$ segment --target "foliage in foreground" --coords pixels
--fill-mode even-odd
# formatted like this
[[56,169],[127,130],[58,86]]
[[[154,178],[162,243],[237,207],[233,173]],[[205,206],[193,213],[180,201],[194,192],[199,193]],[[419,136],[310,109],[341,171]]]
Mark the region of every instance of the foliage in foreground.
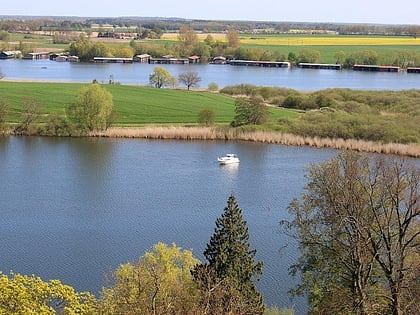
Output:
[[174,244],[168,246],[162,243],[157,243],[151,251],[147,252],[135,263],[128,263],[119,266],[112,276],[112,284],[102,290],[100,308],[102,314],[193,314],[193,310],[196,310],[197,304],[197,291],[190,270],[199,262],[189,250],[183,250]]
[[94,296],[87,292],[77,292],[70,286],[62,284],[59,280],[53,280],[46,282],[38,277],[12,273],[8,275],[0,273],[0,314],[15,315],[45,315],[49,314],[53,315],[58,314],[69,315],[78,314],[82,315],[97,314],[97,302]]
[[200,303],[204,314],[263,314],[264,308],[261,294],[257,290],[254,283],[262,273],[262,262],[255,262],[256,250],[250,250],[249,237],[247,224],[242,215],[242,211],[239,207],[235,198],[232,194],[228,200],[227,204],[221,217],[216,220],[216,228],[204,252],[207,263],[200,264],[194,268],[193,273],[194,279],[198,284],[201,298]]
[[420,170],[413,165],[399,158],[371,156],[347,152],[323,163],[311,167],[307,175],[309,180],[300,201],[295,200],[290,204],[289,211],[293,218],[292,222],[283,222],[288,231],[297,239],[301,253],[298,263],[291,268],[292,274],[300,274],[301,282],[294,292],[298,294],[309,293],[311,313],[318,314],[330,313],[339,314],[405,314],[416,313],[420,307],[420,285],[418,279],[420,271],[420,253],[418,245],[420,240]]

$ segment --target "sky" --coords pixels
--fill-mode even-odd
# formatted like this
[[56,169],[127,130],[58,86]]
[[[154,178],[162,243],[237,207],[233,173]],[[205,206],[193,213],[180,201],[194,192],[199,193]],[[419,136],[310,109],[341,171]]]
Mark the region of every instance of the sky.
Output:
[[223,0],[199,1],[195,0],[173,1],[155,0],[151,1],[141,0],[74,0],[62,2],[54,0],[22,0],[14,1],[0,0],[5,2],[0,9],[0,15],[31,15],[54,16],[105,17],[139,16],[144,17],[174,17],[192,19],[223,20],[275,21],[316,22],[357,23],[398,24],[415,24],[420,25],[420,0],[300,0],[296,1],[290,0],[283,1],[279,0],[247,0],[241,1],[233,0],[229,1]]

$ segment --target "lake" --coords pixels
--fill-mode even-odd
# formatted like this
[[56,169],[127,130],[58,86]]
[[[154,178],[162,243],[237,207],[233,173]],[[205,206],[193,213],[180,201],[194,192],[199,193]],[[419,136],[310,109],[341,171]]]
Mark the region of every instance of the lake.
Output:
[[[202,253],[214,230],[216,218],[221,215],[230,194],[234,193],[249,225],[251,247],[257,249],[257,259],[264,261],[264,273],[258,285],[268,305],[283,307],[294,307],[299,315],[307,310],[306,300],[302,297],[291,301],[287,293],[295,281],[288,275],[287,268],[296,260],[297,252],[292,240],[280,232],[278,221],[288,218],[287,207],[291,200],[299,196],[305,183],[303,167],[326,160],[336,154],[334,150],[240,142],[194,141],[189,142],[130,139],[102,139],[30,137],[0,137],[0,226],[0,270],[7,272],[11,270],[25,274],[35,274],[45,279],[59,279],[79,290],[88,290],[97,294],[104,282],[104,276],[120,264],[135,260],[157,242],[174,243],[186,249],[192,249],[195,256],[203,260]],[[239,165],[219,166],[215,159],[226,153],[237,153],[242,161]]]
[[[209,83],[216,82],[220,87],[237,84],[246,83],[261,86],[274,86],[291,88],[302,91],[310,91],[331,88],[344,88],[376,90],[393,90],[420,89],[420,74],[411,74],[404,72],[395,73],[375,72],[365,72],[344,70],[340,71],[292,68],[268,68],[224,65],[200,64],[192,65],[157,65],[164,67],[174,76],[187,71],[196,71],[202,79],[201,86],[207,88]],[[107,83],[111,75],[115,81],[124,84],[132,84],[147,85],[151,73],[156,65],[136,63],[132,64],[104,64],[59,62],[47,60],[20,60],[10,59],[8,60],[0,60],[0,69],[5,74],[6,79],[27,80],[33,79],[38,80],[72,82],[92,82],[93,78],[101,82]]]

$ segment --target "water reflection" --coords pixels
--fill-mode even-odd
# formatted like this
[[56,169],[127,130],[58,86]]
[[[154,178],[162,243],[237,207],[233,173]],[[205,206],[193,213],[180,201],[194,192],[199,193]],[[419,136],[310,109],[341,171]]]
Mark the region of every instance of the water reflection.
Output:
[[239,163],[231,163],[233,164],[228,164],[220,165],[219,163],[219,170],[220,168],[227,181],[231,184],[232,184],[237,180],[238,176],[239,167]]

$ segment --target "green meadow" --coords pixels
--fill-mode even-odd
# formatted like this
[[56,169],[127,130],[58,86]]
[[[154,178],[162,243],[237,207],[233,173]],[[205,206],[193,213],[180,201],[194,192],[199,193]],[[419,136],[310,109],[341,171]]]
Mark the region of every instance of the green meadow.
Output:
[[[116,119],[115,124],[120,125],[133,126],[147,124],[193,124],[197,123],[198,113],[203,109],[208,108],[214,111],[216,118],[216,123],[226,124],[232,121],[235,114],[234,97],[206,91],[190,91],[179,89],[159,89],[141,86],[123,85],[103,85],[113,96]],[[39,101],[42,105],[43,120],[45,121],[48,114],[56,113],[64,116],[66,105],[75,101],[79,90],[85,84],[77,83],[16,82],[15,82],[0,81],[0,97],[7,100],[10,104],[11,111],[8,116],[9,122],[16,122],[21,119],[22,107],[22,102],[26,97]],[[300,116],[294,111],[272,107],[270,111],[270,116],[273,122],[283,117],[295,118]]]

